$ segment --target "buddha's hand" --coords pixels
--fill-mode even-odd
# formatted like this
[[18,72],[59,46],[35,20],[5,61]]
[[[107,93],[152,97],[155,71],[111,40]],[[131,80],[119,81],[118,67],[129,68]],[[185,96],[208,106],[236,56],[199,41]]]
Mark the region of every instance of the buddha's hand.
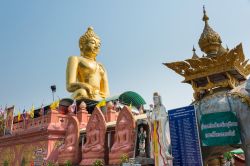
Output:
[[93,87],[91,85],[87,84],[87,87],[86,85],[85,89],[87,93],[90,97],[94,97],[95,95],[95,91]]
[[71,86],[75,88],[73,89],[85,89],[88,94],[89,95],[93,94],[93,90],[94,91],[92,86],[88,84],[84,83],[79,83],[81,82],[77,83],[72,83]]
[[62,144],[58,149],[60,151],[62,151],[64,149],[65,145],[66,144]]
[[86,90],[88,94],[93,94],[93,87],[91,85],[84,83],[82,83],[81,88],[85,89]]

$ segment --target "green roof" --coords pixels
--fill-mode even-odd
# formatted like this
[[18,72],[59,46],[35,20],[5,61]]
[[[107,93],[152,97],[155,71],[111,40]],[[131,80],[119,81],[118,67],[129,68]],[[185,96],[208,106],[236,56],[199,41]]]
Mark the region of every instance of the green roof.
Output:
[[132,105],[137,107],[142,105],[146,104],[145,100],[137,93],[132,91],[128,91],[123,93],[119,96],[119,101],[124,104],[129,105],[131,104]]

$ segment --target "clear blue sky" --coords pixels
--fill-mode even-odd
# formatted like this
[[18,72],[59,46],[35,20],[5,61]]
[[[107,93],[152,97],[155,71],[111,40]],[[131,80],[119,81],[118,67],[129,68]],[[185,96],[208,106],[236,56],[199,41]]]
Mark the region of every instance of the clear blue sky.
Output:
[[192,45],[196,46],[198,55],[202,54],[198,47],[198,40],[205,24],[202,21],[202,5],[206,6],[210,26],[220,34],[224,46],[231,48],[242,42],[246,57],[250,59],[250,0],[211,0],[207,1],[189,0],[185,1],[181,0],[168,1],[164,0],[155,1],[145,0],[126,0],[122,1],[112,0],[99,1],[93,0],[76,0],[72,1],[60,0],[42,0],[38,1],[30,0],[0,1],[0,58],[0,105],[15,105],[17,109],[30,108],[33,103],[37,109],[43,103],[50,104],[52,100],[50,85],[57,84],[57,94],[61,98],[71,97],[65,87],[65,75],[67,59],[72,55],[79,55],[78,41],[80,36],[86,31],[87,27],[91,25],[102,40],[101,52],[96,59],[104,64],[108,73],[111,95],[116,95],[128,90],[135,91],[142,95],[148,104],[152,103],[152,93],[158,91],[162,96],[163,102],[167,109],[188,105],[192,99],[192,90],[190,85],[181,83],[183,78],[161,64],[185,59],[192,57]]

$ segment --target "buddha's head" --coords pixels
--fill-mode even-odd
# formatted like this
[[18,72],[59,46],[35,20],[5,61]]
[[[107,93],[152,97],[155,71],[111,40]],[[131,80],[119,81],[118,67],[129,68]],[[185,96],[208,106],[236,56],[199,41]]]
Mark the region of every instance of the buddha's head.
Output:
[[96,124],[98,124],[98,118],[96,114],[94,114],[93,117],[92,121],[90,125],[90,130],[92,130],[96,128]]
[[127,121],[125,117],[121,117],[123,118],[120,120],[118,128],[121,130],[125,129],[127,125]]
[[97,55],[99,53],[100,49],[101,42],[99,37],[94,32],[92,27],[88,27],[88,29],[83,36],[80,37],[79,41],[79,45],[81,53],[81,56],[83,56],[87,58],[94,59]]

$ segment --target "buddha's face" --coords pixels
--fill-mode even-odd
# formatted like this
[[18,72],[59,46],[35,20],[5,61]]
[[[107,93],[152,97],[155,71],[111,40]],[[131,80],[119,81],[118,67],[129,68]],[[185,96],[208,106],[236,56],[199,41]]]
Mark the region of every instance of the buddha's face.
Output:
[[90,127],[90,131],[95,129],[96,127],[96,123],[92,123]]
[[90,127],[91,130],[96,128],[96,125],[98,122],[97,114],[96,116],[95,114],[92,120],[92,124],[91,122]]
[[85,45],[84,54],[91,54],[96,56],[99,52],[100,50],[100,44],[101,46],[100,40],[97,39],[93,37],[91,37],[86,41]]
[[120,123],[118,128],[121,130],[125,129],[126,125],[122,123]]
[[118,125],[118,128],[121,130],[125,129],[127,126],[127,120],[123,117],[120,121]]

